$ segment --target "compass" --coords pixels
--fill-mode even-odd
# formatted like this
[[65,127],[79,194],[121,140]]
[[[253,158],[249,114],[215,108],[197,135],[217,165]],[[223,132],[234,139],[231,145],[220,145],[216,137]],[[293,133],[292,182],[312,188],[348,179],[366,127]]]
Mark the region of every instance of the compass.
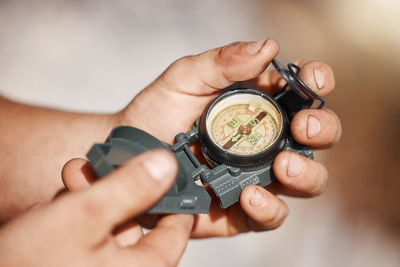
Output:
[[273,99],[264,92],[258,90],[246,88],[227,91],[214,100],[206,109],[201,116],[200,121],[199,137],[203,151],[209,161],[214,165],[218,165],[223,163],[232,166],[247,169],[255,169],[267,163],[273,159],[280,150],[284,147],[288,120],[286,114]]
[[[175,145],[169,145],[162,142],[152,135],[134,127],[122,126],[114,128],[105,144],[95,144],[87,155],[92,166],[99,177],[103,177],[131,158],[145,151],[158,148],[167,149],[174,153],[178,161],[178,174],[174,184],[169,191],[148,213],[208,213],[212,199],[204,186],[209,185],[213,193],[217,197],[222,208],[227,208],[239,201],[241,193],[246,186],[254,184],[261,186],[265,186],[276,180],[272,168],[273,160],[279,152],[286,150],[293,151],[309,158],[314,158],[310,147],[297,143],[290,134],[290,122],[298,111],[309,108],[322,108],[325,102],[323,98],[314,93],[298,76],[300,69],[296,64],[289,63],[286,68],[274,58],[273,65],[286,81],[286,85],[272,97],[263,91],[251,88],[242,88],[237,84],[226,89],[207,106],[190,131],[186,133],[178,133],[175,137]],[[192,143],[198,143],[209,164],[202,164],[189,148]]]

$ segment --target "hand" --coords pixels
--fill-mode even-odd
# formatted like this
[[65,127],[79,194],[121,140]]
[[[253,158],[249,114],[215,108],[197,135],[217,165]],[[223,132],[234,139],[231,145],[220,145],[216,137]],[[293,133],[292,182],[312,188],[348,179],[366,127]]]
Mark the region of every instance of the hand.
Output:
[[[220,90],[236,82],[240,82],[242,86],[262,89],[272,94],[284,85],[284,81],[276,70],[265,71],[271,60],[277,56],[279,49],[278,43],[270,38],[262,42],[235,43],[193,56],[187,56],[176,61],[158,78],[136,96],[133,100],[120,114],[123,124],[130,125],[143,129],[163,141],[172,143],[176,133],[188,131],[210,101],[220,94]],[[196,216],[192,237],[228,236],[249,231],[260,231],[277,228],[289,213],[286,204],[275,195],[280,194],[302,197],[309,197],[319,195],[325,187],[328,175],[324,165],[292,152],[285,151],[279,154],[274,162],[273,169],[279,182],[276,182],[266,189],[254,185],[246,187],[241,195],[240,204],[234,205],[224,210],[219,207],[219,203],[213,201],[209,214]],[[291,124],[291,133],[297,141],[317,149],[331,147],[339,140],[341,133],[340,119],[330,110],[325,108],[321,110],[312,109],[300,111],[294,118]],[[301,67],[300,78],[313,90],[323,97],[333,90],[335,84],[332,69],[327,65],[315,60],[300,60],[297,64]],[[81,172],[80,176],[73,179],[64,176],[64,184],[72,190],[88,186],[88,182],[94,177]],[[86,162],[78,159],[75,163],[72,162],[65,168],[78,171]],[[200,148],[196,146],[193,151],[200,156]]]
[[161,150],[148,152],[136,157],[120,168],[89,188],[73,193],[68,193],[58,198],[52,203],[32,209],[6,224],[0,231],[0,266],[176,266],[185,248],[193,226],[193,215],[171,215],[163,217],[152,231],[139,239],[135,246],[127,247],[121,246],[121,240],[114,237],[113,232],[116,226],[130,218],[142,213],[153,205],[167,192],[175,177],[177,170],[177,164],[170,152]]

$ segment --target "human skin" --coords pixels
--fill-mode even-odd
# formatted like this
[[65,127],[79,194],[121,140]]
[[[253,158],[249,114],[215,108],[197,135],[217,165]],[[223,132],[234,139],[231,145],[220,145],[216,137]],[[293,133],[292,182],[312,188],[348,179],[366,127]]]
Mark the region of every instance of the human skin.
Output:
[[[94,142],[102,142],[115,125],[131,125],[146,131],[163,141],[171,143],[176,133],[188,131],[209,102],[219,94],[220,90],[238,81],[244,86],[262,89],[272,94],[282,86],[282,79],[275,70],[265,71],[270,62],[279,53],[279,44],[270,38],[259,42],[235,43],[196,55],[182,58],[176,61],[150,85],[138,94],[126,108],[116,114],[108,115],[74,114],[17,105],[2,99],[0,110],[6,104],[15,114],[14,119],[9,115],[0,117],[2,124],[1,133],[6,136],[0,143],[11,156],[6,162],[0,162],[1,177],[0,184],[0,193],[5,196],[1,202],[2,218],[9,217],[35,203],[48,201],[63,186],[58,178],[62,164],[72,157],[82,158]],[[267,189],[252,185],[246,187],[241,196],[240,203],[225,210],[220,209],[217,202],[213,202],[209,215],[197,215],[191,237],[229,236],[248,231],[262,231],[276,228],[282,223],[288,212],[286,204],[275,195],[280,194],[303,197],[318,196],[323,190],[327,181],[327,172],[322,164],[291,152],[281,152],[274,161],[274,171],[279,181]],[[296,115],[291,124],[291,133],[298,142],[317,148],[326,148],[332,146],[339,140],[341,132],[340,122],[336,115],[328,109],[320,110],[303,110]],[[300,76],[307,85],[321,96],[327,95],[334,87],[333,73],[329,66],[316,60],[301,60],[297,62],[302,68]],[[71,190],[80,190],[88,185],[87,180],[93,180],[85,169],[86,160],[77,159],[69,162],[64,168],[63,177],[66,187]],[[24,140],[24,146],[15,146],[16,140]],[[199,147],[193,147],[195,152],[199,152]],[[37,167],[42,165],[46,161],[46,167]]]
[[53,202],[35,207],[12,220],[0,229],[0,266],[6,267],[29,266],[176,266],[186,247],[194,221],[193,215],[171,215],[163,217],[152,231],[138,240],[134,246],[125,246],[112,238],[115,227],[127,220],[140,214],[153,205],[166,193],[173,182],[177,171],[177,163],[172,153],[165,150],[146,152],[135,158],[91,187],[79,192],[66,194],[58,198]]

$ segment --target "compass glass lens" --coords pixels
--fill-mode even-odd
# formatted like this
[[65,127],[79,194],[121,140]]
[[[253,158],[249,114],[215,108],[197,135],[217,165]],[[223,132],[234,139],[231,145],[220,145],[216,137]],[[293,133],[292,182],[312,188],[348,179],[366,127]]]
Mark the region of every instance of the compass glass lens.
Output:
[[282,131],[283,124],[282,119],[282,115],[273,103],[260,95],[248,93],[232,94],[224,98],[214,105],[207,115],[206,124],[207,132],[211,139],[219,148],[232,154],[243,155],[253,155],[266,150],[276,141]]

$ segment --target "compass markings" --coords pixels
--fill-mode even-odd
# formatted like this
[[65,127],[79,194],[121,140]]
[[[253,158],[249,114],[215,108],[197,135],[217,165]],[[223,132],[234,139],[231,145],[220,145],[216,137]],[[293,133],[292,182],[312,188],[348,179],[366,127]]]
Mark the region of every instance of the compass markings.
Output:
[[247,154],[255,152],[256,153],[261,151],[274,141],[274,137],[276,134],[276,130],[277,122],[273,115],[269,112],[269,108],[265,109],[258,103],[255,104],[242,104],[230,106],[220,112],[214,119],[212,123],[212,136],[218,146],[232,153]]

